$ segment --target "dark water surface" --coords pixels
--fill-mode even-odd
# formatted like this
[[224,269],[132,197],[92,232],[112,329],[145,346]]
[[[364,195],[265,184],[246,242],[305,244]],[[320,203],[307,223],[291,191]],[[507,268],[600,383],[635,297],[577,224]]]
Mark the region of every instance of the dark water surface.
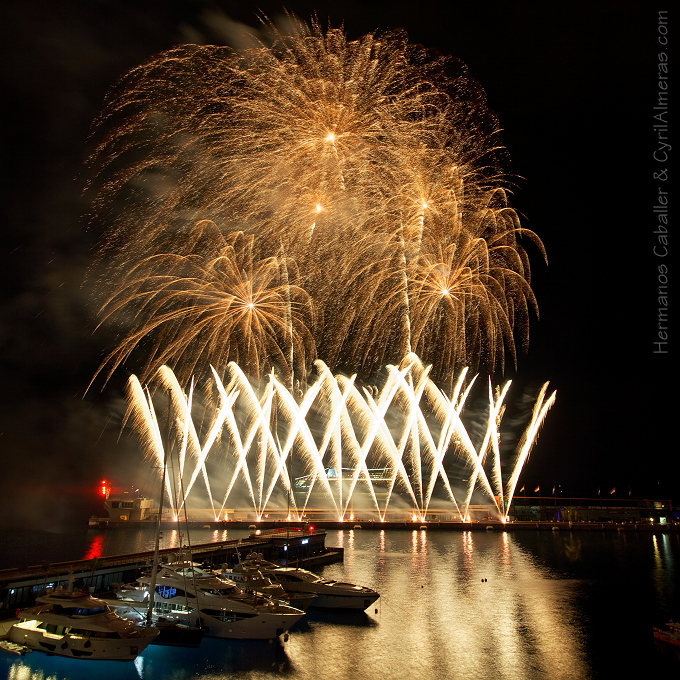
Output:
[[[22,658],[0,655],[0,676],[13,680],[120,679],[222,680],[226,678],[312,680],[355,678],[368,680],[411,679],[497,679],[680,678],[680,658],[654,646],[652,627],[680,614],[679,574],[680,536],[599,532],[508,532],[380,531],[329,531],[325,544],[345,546],[345,563],[326,566],[321,574],[374,587],[382,597],[366,614],[353,615],[331,612],[312,614],[294,629],[288,642],[277,644],[206,639],[197,651],[151,646],[133,663],[85,661],[49,657],[36,651]],[[141,550],[152,547],[153,532],[124,530],[38,537],[19,534],[2,534],[2,567]],[[226,539],[226,531],[192,530],[193,543]],[[179,543],[178,532],[166,532],[164,543],[169,546]],[[247,535],[247,531],[228,531],[229,539]]]

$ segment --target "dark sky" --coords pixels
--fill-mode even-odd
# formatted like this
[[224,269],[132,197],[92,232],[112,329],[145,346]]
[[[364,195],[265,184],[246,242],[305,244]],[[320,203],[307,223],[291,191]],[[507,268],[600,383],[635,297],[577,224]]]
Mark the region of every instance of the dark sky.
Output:
[[[337,26],[343,19],[350,38],[374,29],[405,27],[413,41],[462,59],[487,92],[489,104],[499,117],[514,173],[522,178],[514,204],[545,243],[551,264],[546,269],[535,256],[533,283],[542,315],[532,323],[530,352],[519,360],[516,395],[549,379],[559,394],[526,472],[527,483],[562,484],[568,494],[608,493],[616,485],[618,495],[678,497],[678,447],[674,440],[674,390],[671,361],[677,350],[673,334],[664,355],[652,353],[657,335],[657,266],[666,263],[673,278],[672,254],[663,260],[653,255],[658,163],[651,157],[657,145],[652,126],[657,86],[657,15],[644,1],[546,4],[448,2],[288,3],[286,7],[306,19],[314,9]],[[230,2],[23,2],[5,0],[1,11],[5,181],[0,310],[1,457],[0,522],[30,521],[46,515],[56,521],[72,521],[87,504],[87,495],[101,476],[122,477],[117,461],[134,461],[138,455],[130,441],[116,444],[122,376],[103,391],[82,395],[112,339],[104,332],[94,333],[92,293],[82,282],[100,233],[84,228],[83,169],[89,127],[109,87],[127,70],[159,51],[187,41],[221,42],[224,19],[255,25],[258,7],[274,20],[280,14],[281,4]]]

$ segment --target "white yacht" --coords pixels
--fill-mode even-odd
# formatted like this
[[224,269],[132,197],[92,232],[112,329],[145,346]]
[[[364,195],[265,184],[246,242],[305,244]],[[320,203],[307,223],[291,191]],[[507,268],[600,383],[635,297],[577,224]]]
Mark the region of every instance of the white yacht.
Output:
[[288,567],[281,567],[263,559],[261,553],[250,553],[243,564],[247,567],[256,568],[265,576],[270,578],[281,585],[286,592],[292,595],[311,594],[316,596],[311,607],[364,610],[379,598],[379,594],[373,589],[349,583],[324,579],[313,573],[304,569]]
[[[192,565],[161,566],[157,576],[153,609],[154,615],[193,626],[202,626],[208,636],[223,638],[248,639],[274,639],[285,633],[304,615],[303,611],[263,595],[246,592],[233,583]],[[121,601],[121,606],[148,601],[149,577],[140,577],[135,584],[119,587],[115,594]]]
[[103,602],[85,593],[62,590],[57,590],[37,598],[35,606],[19,611],[19,621],[10,628],[7,635],[8,641],[52,654],[80,659],[121,660],[134,660],[158,634],[158,629],[140,626],[118,616]]
[[317,599],[317,595],[304,593],[287,593],[281,584],[273,581],[270,577],[263,575],[258,567],[244,562],[232,568],[224,567],[219,574],[233,582],[246,591],[252,590],[282,601],[289,605],[304,611]]

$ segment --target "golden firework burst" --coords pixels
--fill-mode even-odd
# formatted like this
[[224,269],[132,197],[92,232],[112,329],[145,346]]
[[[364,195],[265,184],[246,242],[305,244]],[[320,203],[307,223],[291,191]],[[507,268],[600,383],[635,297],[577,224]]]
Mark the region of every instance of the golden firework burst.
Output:
[[508,183],[501,169],[496,120],[489,112],[481,89],[470,79],[464,66],[409,43],[404,33],[372,34],[350,41],[340,29],[324,30],[316,21],[290,35],[277,34],[273,44],[236,51],[224,47],[184,45],[159,55],[130,72],[112,93],[97,123],[98,137],[91,159],[94,217],[110,224],[103,255],[109,264],[111,283],[102,318],[128,318],[120,344],[105,362],[111,372],[142,342],[148,346],[147,371],[167,361],[186,374],[208,362],[224,367],[229,359],[241,361],[256,375],[274,367],[303,376],[316,355],[331,366],[371,372],[387,360],[397,363],[411,348],[434,366],[435,375],[450,374],[460,365],[484,363],[492,370],[515,353],[515,337],[525,344],[528,336],[528,308],[534,306],[527,256],[519,240],[527,235],[545,256],[540,239],[523,228],[507,200]]

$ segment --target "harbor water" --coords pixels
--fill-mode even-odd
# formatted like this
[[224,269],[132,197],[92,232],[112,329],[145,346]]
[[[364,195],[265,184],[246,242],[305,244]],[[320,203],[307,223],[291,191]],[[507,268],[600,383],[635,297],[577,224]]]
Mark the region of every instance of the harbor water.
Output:
[[[412,531],[329,530],[325,545],[345,547],[345,563],[328,565],[321,570],[322,576],[374,587],[382,597],[363,614],[315,611],[293,629],[288,642],[274,643],[205,639],[198,650],[151,646],[133,662],[81,661],[33,652],[21,658],[0,654],[0,680],[85,680],[93,677],[132,680],[207,680],[288,678],[292,680],[350,679],[385,680],[394,678],[415,679],[515,680],[653,677],[680,677],[680,660],[676,653],[656,646],[651,628],[680,615],[678,580],[680,536],[676,534],[546,531],[516,531],[456,532],[416,529]],[[101,556],[151,549],[153,531],[133,529],[38,535],[2,533],[1,567]],[[192,531],[191,540],[197,543],[247,536],[248,530],[205,530]],[[167,530],[162,541],[167,548],[179,544],[179,533]]]

